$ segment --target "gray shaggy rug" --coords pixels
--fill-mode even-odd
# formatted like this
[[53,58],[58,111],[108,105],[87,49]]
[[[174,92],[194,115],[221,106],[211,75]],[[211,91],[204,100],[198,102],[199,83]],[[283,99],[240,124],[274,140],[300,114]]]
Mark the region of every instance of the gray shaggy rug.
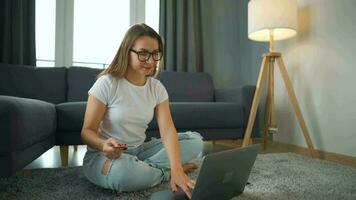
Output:
[[[249,179],[250,184],[246,186],[244,193],[237,197],[232,200],[287,199],[328,199],[332,200],[337,199],[356,199],[356,168],[341,165],[328,161],[311,158],[291,153],[278,153],[276,154],[270,154],[258,155],[257,159]],[[37,199],[124,199],[130,200],[147,199],[152,192],[158,191],[168,187],[167,183],[142,191],[117,195],[115,192],[97,187],[86,180],[82,172],[81,167],[74,167],[72,168],[40,169],[32,170],[24,170],[19,172],[13,177],[0,179],[0,199],[22,199],[26,200]],[[190,174],[191,177],[195,178],[199,172]]]

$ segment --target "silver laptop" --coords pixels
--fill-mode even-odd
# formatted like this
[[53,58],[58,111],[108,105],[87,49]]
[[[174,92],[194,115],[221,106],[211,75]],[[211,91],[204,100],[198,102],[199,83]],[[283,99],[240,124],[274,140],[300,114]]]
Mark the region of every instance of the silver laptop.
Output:
[[[204,159],[198,176],[194,190],[192,192],[192,200],[212,200],[210,199],[228,200],[242,193],[245,187],[252,168],[257,156],[260,146],[260,144],[246,147],[223,151],[207,155]],[[150,196],[150,200],[182,200],[189,199],[182,190],[180,190],[173,194],[170,189],[165,190],[154,193]]]

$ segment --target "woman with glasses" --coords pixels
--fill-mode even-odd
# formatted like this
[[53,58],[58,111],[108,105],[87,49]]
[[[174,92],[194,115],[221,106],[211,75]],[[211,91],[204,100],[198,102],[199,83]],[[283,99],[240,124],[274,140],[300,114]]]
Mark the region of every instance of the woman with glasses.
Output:
[[[161,37],[150,27],[144,24],[138,24],[131,27],[127,32],[120,46],[118,51],[109,67],[103,71],[88,93],[89,94],[81,136],[83,141],[88,147],[83,163],[85,176],[93,183],[102,187],[119,191],[135,191],[154,186],[165,181],[169,181],[173,192],[179,187],[191,198],[190,191],[196,183],[185,174],[197,168],[195,164],[190,161],[197,157],[202,151],[202,138],[199,133],[191,132],[177,133],[171,116],[167,91],[160,81],[152,77],[156,74],[157,64],[162,58],[163,44]],[[152,138],[149,142],[145,142],[146,137],[145,132],[154,115],[155,115],[159,129],[161,139]]]

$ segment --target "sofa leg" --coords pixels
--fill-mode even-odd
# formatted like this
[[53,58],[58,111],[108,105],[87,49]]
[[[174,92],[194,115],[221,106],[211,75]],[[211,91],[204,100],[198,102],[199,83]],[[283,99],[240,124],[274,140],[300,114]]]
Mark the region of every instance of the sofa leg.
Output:
[[76,153],[78,149],[78,145],[74,145],[74,150]]
[[60,152],[62,167],[68,167],[68,152],[69,146],[67,145],[61,145],[60,148]]

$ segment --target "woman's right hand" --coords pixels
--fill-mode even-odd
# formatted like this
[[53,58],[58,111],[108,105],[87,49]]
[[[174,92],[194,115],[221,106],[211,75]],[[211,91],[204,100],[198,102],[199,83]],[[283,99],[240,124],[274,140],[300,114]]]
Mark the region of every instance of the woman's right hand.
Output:
[[121,149],[119,143],[116,139],[112,138],[108,138],[110,139],[105,140],[103,146],[102,151],[105,156],[109,159],[114,160],[112,159],[116,159],[120,157],[123,151],[122,147]]

